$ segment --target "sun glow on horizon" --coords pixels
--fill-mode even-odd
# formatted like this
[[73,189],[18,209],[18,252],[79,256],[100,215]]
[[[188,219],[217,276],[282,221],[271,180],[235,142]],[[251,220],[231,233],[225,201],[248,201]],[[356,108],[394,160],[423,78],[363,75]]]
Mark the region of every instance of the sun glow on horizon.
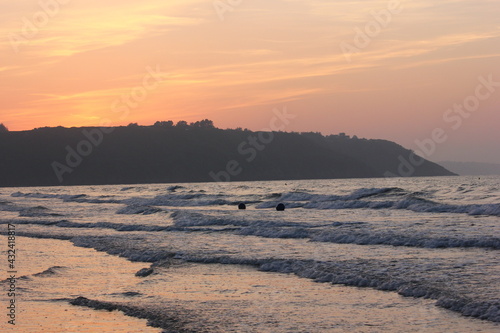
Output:
[[[299,117],[287,131],[320,131],[326,134],[345,132],[363,137],[391,139],[412,149],[416,140],[428,138],[433,129],[450,126],[442,119],[446,111],[473,94],[479,78],[491,75],[500,83],[500,24],[500,4],[495,0],[465,0],[434,2],[428,1],[327,1],[267,0],[245,1],[218,11],[213,2],[197,0],[170,1],[150,0],[139,3],[131,1],[81,2],[51,0],[52,7],[43,8],[37,1],[16,2],[0,0],[1,38],[0,80],[2,101],[1,121],[11,130],[24,130],[47,126],[97,126],[105,119],[118,126],[132,123],[151,124],[158,120],[188,120],[212,119],[220,128],[244,127],[256,130],[266,127],[274,107],[285,106]],[[461,130],[447,130],[449,138],[436,153],[436,159],[481,159],[500,163],[500,158],[460,150],[465,140],[494,150],[500,142],[500,133],[489,124],[500,122],[500,89],[481,103],[480,108],[464,120]],[[145,89],[144,82],[148,68],[160,68],[164,76],[152,89]],[[126,116],[120,110],[124,105],[130,109]]]

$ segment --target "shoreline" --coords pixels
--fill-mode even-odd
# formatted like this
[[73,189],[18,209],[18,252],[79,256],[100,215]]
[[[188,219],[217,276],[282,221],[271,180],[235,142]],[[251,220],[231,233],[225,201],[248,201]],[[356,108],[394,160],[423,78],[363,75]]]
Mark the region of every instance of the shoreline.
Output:
[[[20,236],[19,246],[24,252],[20,258],[44,257],[52,265],[44,270],[39,260],[34,266],[20,261],[20,265],[31,279],[26,281],[36,283],[37,278],[45,280],[52,279],[60,290],[53,290],[45,283],[30,287],[22,293],[30,294],[28,301],[23,295],[19,298],[21,307],[29,304],[30,311],[19,312],[19,320],[45,328],[47,324],[53,332],[65,332],[60,325],[70,321],[64,318],[78,318],[81,332],[85,332],[86,327],[99,327],[100,332],[121,332],[119,323],[127,321],[127,329],[134,327],[143,332],[160,332],[146,325],[146,320],[139,317],[151,319],[155,315],[159,318],[170,313],[186,326],[186,330],[207,328],[206,332],[217,332],[227,330],[265,332],[285,332],[281,325],[289,325],[287,332],[298,332],[309,326],[322,327],[320,331],[341,332],[346,330],[381,329],[389,331],[428,332],[441,332],[443,324],[468,331],[487,332],[499,327],[494,323],[465,317],[451,311],[436,307],[433,300],[403,297],[392,292],[385,292],[372,289],[318,283],[290,274],[262,272],[253,267],[236,265],[188,263],[157,265],[154,275],[142,278],[135,277],[135,273],[150,264],[141,262],[133,262],[91,249],[78,247],[66,240],[29,238]],[[106,307],[109,303],[114,311],[97,310],[53,301],[65,293],[69,294],[68,300],[82,296],[95,301],[94,305]],[[66,273],[70,275],[73,263],[79,271],[78,273],[84,283],[73,285],[69,291],[61,281]],[[112,269],[110,262],[121,267],[120,273]],[[139,297],[123,296],[127,292],[137,292]],[[94,283],[102,283],[100,290],[93,290]],[[47,300],[47,290],[41,293],[36,287],[48,289],[50,296]],[[279,323],[278,327],[268,328],[273,323]],[[84,264],[100,262],[101,266]],[[138,311],[127,311],[127,306]],[[38,317],[33,313],[45,313]],[[44,272],[43,276],[31,277]],[[54,319],[54,311],[59,317]]]
[[[136,331],[157,333],[162,331],[148,326],[146,320],[127,316],[120,312],[97,311],[71,305],[68,300],[64,300],[72,292],[70,288],[78,289],[83,293],[89,292],[92,288],[92,276],[87,276],[80,274],[86,271],[96,271],[97,266],[91,267],[89,259],[93,256],[96,264],[109,261],[122,264],[122,270],[116,273],[116,281],[121,280],[119,276],[127,272],[132,273],[136,267],[140,265],[132,263],[125,259],[115,257],[89,249],[75,247],[70,241],[51,239],[40,239],[17,236],[17,264],[18,268],[16,299],[17,308],[15,325],[7,324],[6,320],[2,320],[0,327],[7,332],[26,332],[49,331],[54,333],[59,332],[124,332]],[[0,235],[1,244],[6,239],[5,235]],[[7,300],[2,295],[1,302],[3,306]],[[0,280],[2,285],[6,282],[2,276]],[[94,277],[97,283],[99,278]]]

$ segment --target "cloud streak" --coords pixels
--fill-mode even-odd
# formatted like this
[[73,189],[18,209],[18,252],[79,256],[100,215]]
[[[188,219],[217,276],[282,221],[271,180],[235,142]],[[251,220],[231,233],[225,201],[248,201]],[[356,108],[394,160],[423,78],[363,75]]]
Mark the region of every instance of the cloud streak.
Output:
[[[104,3],[94,0],[84,2],[70,1],[32,38],[15,53],[7,36],[21,31],[24,18],[31,19],[40,8],[36,2],[16,2],[0,0],[0,51],[3,56],[0,65],[0,94],[3,120],[12,129],[25,129],[48,125],[80,126],[96,124],[97,120],[108,115],[110,102],[139,81],[146,65],[159,65],[172,75],[129,121],[147,124],[156,120],[204,117],[228,126],[262,128],[261,118],[252,116],[252,110],[271,109],[279,102],[298,107],[297,114],[312,112],[316,131],[352,131],[359,135],[384,137],[403,143],[412,141],[401,136],[401,110],[412,110],[412,119],[421,126],[441,113],[443,108],[470,88],[470,82],[478,76],[491,73],[500,77],[498,66],[493,66],[500,53],[500,9],[497,1],[450,0],[438,2],[401,0],[402,10],[367,46],[352,56],[352,62],[347,63],[339,47],[340,42],[351,42],[358,27],[373,19],[372,13],[387,8],[389,1],[315,0],[255,0],[242,3],[220,20],[210,1],[194,0],[149,0],[144,2],[111,0]],[[358,121],[361,115],[370,120],[376,112],[387,120],[376,133]],[[416,126],[411,136],[427,129]],[[304,130],[298,121],[294,130]],[[334,127],[327,124],[336,119]]]

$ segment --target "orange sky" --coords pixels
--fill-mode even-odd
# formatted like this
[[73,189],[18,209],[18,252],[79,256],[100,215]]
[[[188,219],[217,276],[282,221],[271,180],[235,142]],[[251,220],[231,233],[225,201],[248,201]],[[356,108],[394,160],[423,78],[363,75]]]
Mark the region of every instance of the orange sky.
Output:
[[[219,127],[245,127],[256,130],[268,127],[274,108],[285,108],[296,117],[285,130],[290,131],[320,131],[326,134],[344,132],[362,137],[388,139],[420,151],[416,141],[431,140],[433,130],[440,127],[446,136],[427,157],[432,160],[500,162],[500,85],[478,88],[482,81],[500,82],[500,2],[496,0],[387,1],[313,0],[176,0],[116,1],[33,0],[25,1],[0,0],[0,71],[1,121],[12,131],[47,126],[74,126],[99,125],[103,120],[118,125],[134,122],[148,126],[157,120],[192,121],[209,118]],[[454,106],[480,101],[471,112],[446,111]],[[161,71],[160,81],[152,81],[148,69]],[[481,100],[473,100],[477,89],[483,92]],[[144,79],[150,79],[148,89],[143,88]]]

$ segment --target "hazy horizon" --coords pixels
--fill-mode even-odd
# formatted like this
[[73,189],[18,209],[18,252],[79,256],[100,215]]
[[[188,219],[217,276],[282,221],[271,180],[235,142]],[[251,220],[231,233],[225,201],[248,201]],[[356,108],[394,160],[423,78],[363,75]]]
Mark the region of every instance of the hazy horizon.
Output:
[[269,128],[275,110],[286,110],[293,117],[283,131],[320,132],[326,135],[344,133],[370,139],[386,139],[422,153],[425,158],[434,161],[500,163],[499,144],[500,69],[498,62],[500,55],[500,4],[496,1],[448,0],[437,4],[430,1],[340,1],[312,0],[225,1],[177,0],[167,2],[153,0],[137,3],[132,1],[82,2],[51,0],[16,3],[0,0],[1,40],[0,84],[2,101],[0,122],[13,131],[49,126],[77,127],[106,125],[117,126],[132,123],[151,125],[157,120],[194,121],[209,118],[220,128],[248,128],[255,131]]

